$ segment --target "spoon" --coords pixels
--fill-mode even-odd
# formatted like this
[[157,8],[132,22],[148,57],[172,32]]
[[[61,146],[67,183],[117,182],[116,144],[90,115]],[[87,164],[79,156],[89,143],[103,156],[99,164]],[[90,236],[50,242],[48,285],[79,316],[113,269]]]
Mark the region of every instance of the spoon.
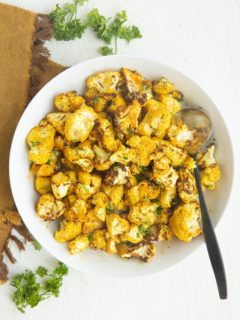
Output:
[[198,151],[205,146],[206,146],[212,136],[213,132],[213,125],[210,117],[207,112],[202,109],[188,108],[181,110],[177,115],[187,124],[189,128],[195,130],[196,134],[199,139],[199,143],[196,143],[187,150],[189,154],[193,156],[196,165],[194,171],[195,178],[199,196],[199,202],[200,204],[203,232],[209,256],[214,273],[218,288],[220,299],[227,299],[227,285],[225,272],[224,265],[221,253],[215,233],[213,226],[210,219],[203,192],[201,182],[198,164],[197,155]]

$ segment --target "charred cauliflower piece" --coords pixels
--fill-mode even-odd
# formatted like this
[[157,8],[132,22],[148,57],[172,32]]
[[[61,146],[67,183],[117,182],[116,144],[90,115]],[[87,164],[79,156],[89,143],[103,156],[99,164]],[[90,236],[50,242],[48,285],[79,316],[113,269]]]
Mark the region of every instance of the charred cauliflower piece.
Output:
[[154,182],[163,188],[168,189],[173,189],[177,181],[179,176],[176,170],[172,167],[171,167],[167,170],[156,170],[154,166],[152,178]]
[[95,128],[98,140],[100,147],[104,148],[111,152],[116,151],[119,145],[117,140],[115,139],[113,127],[111,123],[111,122],[104,118],[100,118],[96,121]]
[[174,84],[169,81],[164,77],[161,77],[159,80],[154,82],[153,89],[154,92],[159,95],[166,94],[167,94],[174,90]]
[[68,141],[75,142],[81,142],[85,141],[88,137],[94,125],[95,121],[98,117],[98,116],[91,107],[89,107],[85,105],[83,105],[77,110],[73,113],[69,115],[68,116],[65,125],[64,132],[66,137]]
[[105,72],[99,73],[93,76],[90,76],[87,80],[86,84],[88,89],[95,88],[98,92],[103,93],[117,93],[121,84],[122,84],[122,80],[121,76],[119,72],[107,71]]
[[43,195],[38,199],[37,204],[37,213],[40,218],[46,221],[50,220],[54,220],[58,218],[62,215],[64,214],[66,208],[65,203],[59,200],[56,200],[52,194],[48,193]]
[[36,164],[43,164],[47,162],[49,158],[54,147],[54,142],[55,130],[53,126],[49,124],[45,125],[47,126],[41,126],[35,127],[31,129],[27,136],[27,142],[30,148],[29,153],[29,160],[35,163]]
[[156,147],[156,145],[155,141],[150,138],[146,136],[141,136],[143,137],[138,136],[134,136],[127,140],[126,144],[135,149],[135,158],[133,155],[132,160],[132,162],[136,163],[140,166],[147,166],[150,164],[151,160],[151,154],[155,151]]
[[119,131],[124,134],[128,136],[132,134],[138,130],[140,114],[141,114],[142,107],[138,101],[137,100],[133,100],[132,104],[123,108],[119,108],[114,112],[112,112],[114,120],[114,123]]
[[65,197],[66,196],[71,183],[69,177],[62,172],[57,172],[59,173],[54,174],[51,179],[51,184],[53,193],[56,199],[61,199]]
[[86,217],[86,221],[83,224],[83,226],[82,233],[87,234],[94,232],[96,230],[103,229],[104,225],[104,224],[95,214],[93,209],[89,210]]
[[179,173],[179,179],[177,183],[177,187],[179,196],[184,203],[188,203],[191,202],[196,201],[198,195],[197,190],[195,179],[194,175],[188,170],[180,170]]
[[128,221],[120,217],[119,215],[111,213],[112,214],[107,215],[106,220],[107,229],[109,233],[110,237],[114,237],[118,235],[122,234],[129,231],[130,226]]
[[68,247],[71,254],[74,254],[85,251],[88,247],[90,242],[89,243],[88,235],[84,234],[77,237],[73,240],[68,243]]
[[91,244],[90,243],[91,248],[95,249],[104,250],[106,249],[106,245],[105,232],[107,231],[103,230],[97,230],[93,232]]
[[71,220],[70,221],[66,220],[62,220],[60,224],[60,230],[55,232],[55,239],[59,242],[65,242],[73,239],[80,235],[82,230],[82,222]]
[[221,172],[219,167],[217,164],[213,164],[208,167],[207,167],[202,171],[201,172],[201,181],[202,185],[208,189],[213,190],[216,188],[216,183],[220,180],[221,174]]
[[187,152],[183,149],[173,146],[169,141],[163,140],[154,140],[156,143],[158,147],[163,153],[165,156],[171,160],[173,167],[178,167],[182,165],[187,156]]
[[156,216],[158,204],[156,203],[151,203],[151,202],[147,200],[148,201],[139,202],[136,204],[131,206],[130,209],[128,216],[129,221],[138,225],[149,224],[149,225],[153,225],[156,221],[157,217]]
[[130,172],[129,167],[123,165],[117,164],[118,165],[114,165],[107,171],[106,171],[104,179],[104,183],[107,185],[111,185],[111,186],[119,184],[119,185],[128,184],[129,182],[130,176]]
[[216,160],[214,155],[215,151],[215,145],[213,144],[209,146],[205,152],[205,153],[202,154],[200,151],[198,154],[198,164],[201,169],[205,169],[206,167],[210,167],[212,165],[216,164]]
[[190,145],[194,138],[193,133],[187,126],[187,125],[182,122],[177,123],[179,124],[173,124],[168,128],[167,135],[171,143],[175,146],[179,148],[184,148]]
[[145,116],[139,125],[138,132],[139,134],[144,135],[150,137],[153,135],[160,138],[164,138],[165,135],[169,126],[170,126],[171,117],[171,112],[167,109],[165,105],[155,100],[151,99],[146,104],[147,112]]
[[126,258],[130,258],[134,257],[139,258],[145,262],[148,262],[155,256],[156,252],[156,246],[152,243],[145,241],[144,241],[137,244],[129,246],[126,244],[121,244],[121,243],[117,245],[117,254],[121,257]]
[[78,95],[76,91],[70,91],[70,92],[57,95],[55,99],[55,107],[61,112],[73,112],[80,108],[84,103],[84,99],[83,97]]

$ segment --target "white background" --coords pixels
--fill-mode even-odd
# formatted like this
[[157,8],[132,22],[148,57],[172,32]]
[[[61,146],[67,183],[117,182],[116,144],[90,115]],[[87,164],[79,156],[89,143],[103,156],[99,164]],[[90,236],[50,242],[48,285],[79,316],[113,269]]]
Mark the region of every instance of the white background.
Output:
[[[126,9],[129,15],[129,21],[139,26],[143,33],[143,39],[134,42],[128,46],[123,43],[119,46],[119,53],[136,55],[155,58],[180,70],[199,83],[219,106],[229,128],[235,151],[235,182],[231,198],[217,232],[226,267],[229,291],[229,298],[225,301],[219,300],[215,282],[205,248],[203,247],[178,265],[156,275],[132,279],[110,279],[90,276],[71,269],[64,283],[59,299],[53,298],[41,303],[37,308],[28,311],[22,316],[16,309],[10,298],[12,290],[8,284],[0,288],[0,318],[5,320],[14,319],[60,319],[148,320],[156,319],[165,320],[240,320],[240,244],[239,173],[238,164],[240,153],[239,147],[240,125],[240,0],[95,0],[91,0],[83,7],[80,17],[96,6],[105,14],[114,15],[117,10]],[[83,39],[64,43],[52,41],[47,44],[54,60],[67,65],[72,65],[98,55],[97,48],[101,45],[90,32],[86,32]],[[11,275],[27,268],[34,268],[41,264],[50,268],[54,266],[56,260],[43,250],[39,253],[29,245],[26,251],[17,255],[18,263],[11,268]],[[66,0],[4,0],[3,2],[46,14],[53,9],[56,2],[63,4]]]

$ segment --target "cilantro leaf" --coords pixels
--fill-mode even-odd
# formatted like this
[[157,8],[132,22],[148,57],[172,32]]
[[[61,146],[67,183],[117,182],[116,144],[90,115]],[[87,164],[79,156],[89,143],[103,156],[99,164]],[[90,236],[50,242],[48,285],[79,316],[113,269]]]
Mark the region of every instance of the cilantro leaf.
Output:
[[34,247],[35,250],[40,251],[42,248],[41,244],[37,241],[35,240],[34,240],[31,242]]
[[100,52],[103,56],[112,55],[113,53],[113,49],[111,47],[107,46],[104,46],[100,48]]

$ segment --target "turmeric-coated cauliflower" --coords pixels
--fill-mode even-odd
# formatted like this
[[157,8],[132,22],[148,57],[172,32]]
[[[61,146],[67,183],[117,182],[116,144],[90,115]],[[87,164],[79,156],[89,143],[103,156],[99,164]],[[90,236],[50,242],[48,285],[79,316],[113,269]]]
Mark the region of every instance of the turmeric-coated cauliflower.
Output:
[[195,179],[195,178],[191,171],[189,170],[184,170],[184,169],[179,171],[179,179],[177,183],[177,188],[180,199],[185,203],[196,201],[198,195],[197,190]]
[[216,160],[214,155],[215,151],[215,145],[213,144],[209,145],[206,150],[203,154],[201,151],[199,152],[197,157],[198,159],[198,164],[201,169],[205,169],[206,167],[210,167],[212,165],[216,164]]
[[208,189],[213,190],[216,188],[216,183],[220,180],[221,174],[220,168],[219,168],[218,164],[213,164],[208,167],[207,167],[202,171],[201,172],[201,181],[202,185]]
[[148,262],[155,256],[156,252],[156,248],[155,244],[146,241],[142,241],[142,242],[132,245],[128,245],[123,243],[117,244],[117,254],[121,257],[126,258],[130,258],[134,257],[139,258],[145,262]]
[[60,94],[56,96],[55,101],[55,107],[61,112],[73,112],[81,107],[84,103],[84,99],[83,97],[78,95],[76,91],[71,91],[69,92]]
[[88,247],[90,242],[89,243],[88,235],[85,234],[77,236],[75,239],[74,239],[68,243],[69,250],[71,254],[74,254],[85,251]]
[[155,141],[150,138],[146,136],[134,136],[127,140],[126,144],[135,149],[135,156],[136,157],[132,156],[132,163],[136,163],[140,166],[147,166],[150,164],[151,160],[151,155],[154,151],[156,149],[156,145]]
[[60,199],[64,198],[67,194],[69,188],[71,184],[69,177],[62,172],[57,172],[59,173],[54,174],[51,179],[51,184],[53,193],[56,199]]
[[49,113],[46,118],[47,118],[48,122],[62,135],[64,135],[64,129],[66,121],[68,115],[67,113],[57,112],[52,112],[54,113]]
[[151,203],[149,200],[145,200],[147,201],[139,202],[136,204],[131,206],[128,216],[129,221],[138,225],[146,224],[150,224],[151,225],[155,223],[157,218],[157,216],[156,216],[158,204],[154,202],[155,203]]
[[168,128],[167,135],[173,145],[180,148],[184,148],[189,145],[194,138],[193,135],[193,131],[190,130],[186,124],[180,121],[176,124],[173,124]]
[[50,220],[54,220],[60,217],[64,212],[66,208],[65,203],[60,200],[56,200],[52,194],[48,193],[43,195],[38,199],[37,204],[37,213],[40,218],[46,221]]
[[86,84],[88,89],[95,88],[98,92],[103,93],[117,93],[120,86],[121,86],[122,80],[121,76],[119,72],[110,71],[106,71],[106,72],[99,73],[93,76],[90,76],[87,80]]
[[124,233],[129,231],[130,226],[128,221],[122,218],[117,214],[114,214],[112,213],[107,215],[106,220],[107,229],[109,233],[110,237],[113,237]]
[[109,203],[109,200],[106,194],[102,192],[99,192],[94,194],[92,199],[92,203],[95,207],[93,210],[95,214],[101,221],[105,221],[106,217],[106,209]]
[[173,232],[178,239],[187,242],[189,242],[195,237],[202,233],[200,222],[201,219],[200,212],[199,204],[195,202],[191,202],[193,203],[181,204],[174,210],[173,215],[170,219],[170,226]]
[[80,222],[76,220],[69,220],[71,221],[66,220],[62,220],[60,224],[60,230],[55,232],[55,239],[59,242],[65,242],[73,239],[80,235],[82,230],[82,222]]

